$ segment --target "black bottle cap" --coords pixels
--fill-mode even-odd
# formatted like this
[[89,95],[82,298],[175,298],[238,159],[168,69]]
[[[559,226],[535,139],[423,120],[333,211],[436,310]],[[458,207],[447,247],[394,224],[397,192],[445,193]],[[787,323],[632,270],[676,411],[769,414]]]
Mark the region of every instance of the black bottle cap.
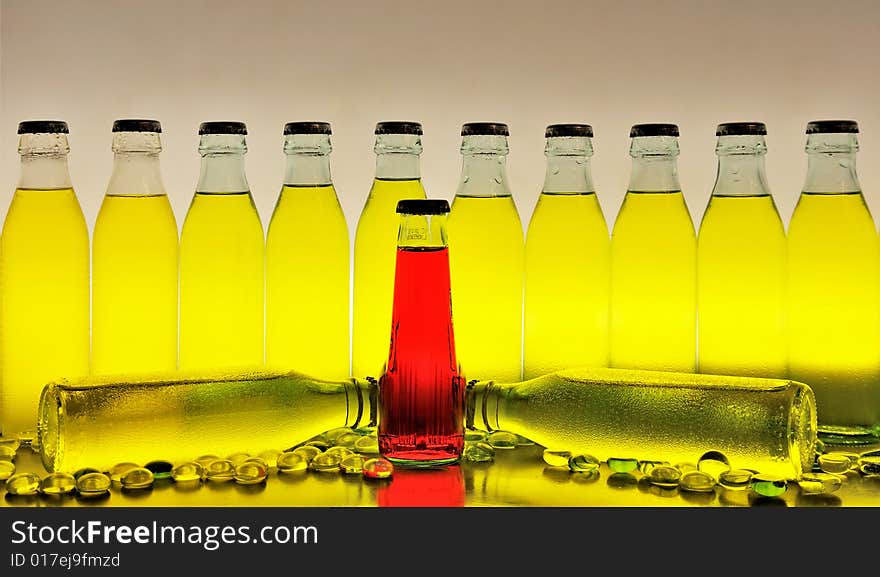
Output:
[[716,131],[716,136],[728,136],[751,135],[767,135],[766,125],[761,122],[731,122],[729,123],[723,123],[718,125]]
[[555,124],[546,126],[545,134],[545,138],[558,137],[593,137],[593,130],[591,125],[585,124]]
[[421,123],[410,121],[385,121],[377,123],[374,134],[378,135],[385,134],[403,134],[422,135],[423,132]]
[[440,215],[450,213],[449,203],[445,200],[439,199],[406,199],[397,202],[396,212],[400,214],[427,215]]
[[305,121],[303,122],[290,122],[285,124],[283,132],[284,135],[299,134],[322,134],[331,135],[331,125],[327,122]]
[[820,120],[818,121],[812,121],[807,124],[806,134],[827,133],[858,133],[859,131],[857,122],[850,120]]
[[213,121],[211,122],[204,122],[200,124],[199,131],[199,135],[210,134],[232,134],[247,135],[246,123],[234,121]]
[[68,124],[64,121],[38,120],[32,121],[23,121],[19,123],[17,134],[58,133],[69,134]]
[[490,122],[473,122],[473,123],[464,123],[461,130],[461,136],[482,135],[486,135],[509,136],[509,129],[507,124]]
[[112,132],[146,132],[161,133],[162,131],[160,122],[156,120],[136,119],[119,119],[113,122]]
[[630,137],[669,136],[679,137],[679,128],[677,124],[661,123],[648,123],[646,124],[636,124],[631,127]]

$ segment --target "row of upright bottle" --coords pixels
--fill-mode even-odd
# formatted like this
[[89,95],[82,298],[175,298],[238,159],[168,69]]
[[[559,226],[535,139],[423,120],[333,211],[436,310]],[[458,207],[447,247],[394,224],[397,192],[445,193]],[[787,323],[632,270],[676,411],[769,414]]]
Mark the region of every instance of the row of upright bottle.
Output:
[[[447,223],[456,354],[466,378],[513,382],[571,366],[606,366],[796,378],[812,385],[818,397],[820,420],[843,428],[880,423],[880,246],[855,173],[857,124],[849,121],[817,121],[807,125],[809,170],[787,237],[764,177],[765,127],[760,122],[718,125],[718,177],[697,237],[677,178],[678,128],[668,123],[632,126],[630,185],[610,235],[591,180],[592,128],[583,124],[550,125],[546,132],[547,176],[525,238],[506,177],[508,126],[498,123],[469,123],[462,126],[462,175]],[[32,427],[38,392],[47,381],[63,376],[201,369],[266,364],[328,378],[381,376],[388,357],[400,200],[426,198],[420,177],[421,125],[414,122],[381,122],[376,127],[376,175],[357,227],[354,258],[353,324],[349,370],[349,244],[347,226],[330,176],[330,125],[318,122],[288,123],[284,129],[285,181],[265,237],[244,173],[246,126],[236,122],[211,122],[200,125],[201,175],[180,235],[159,172],[160,126],[156,121],[120,120],[113,125],[114,168],[91,241],[91,316],[88,232],[67,171],[67,126],[60,122],[21,122],[22,179],[5,220],[0,249],[0,419],[5,432]]]

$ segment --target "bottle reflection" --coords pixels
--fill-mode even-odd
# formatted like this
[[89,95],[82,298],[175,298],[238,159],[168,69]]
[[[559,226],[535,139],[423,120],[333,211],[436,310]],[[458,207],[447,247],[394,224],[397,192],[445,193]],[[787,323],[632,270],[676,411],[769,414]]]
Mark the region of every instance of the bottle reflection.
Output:
[[381,507],[463,507],[465,503],[465,488],[463,475],[459,465],[441,468],[411,469],[397,468],[390,482],[382,484],[378,489],[377,504]]

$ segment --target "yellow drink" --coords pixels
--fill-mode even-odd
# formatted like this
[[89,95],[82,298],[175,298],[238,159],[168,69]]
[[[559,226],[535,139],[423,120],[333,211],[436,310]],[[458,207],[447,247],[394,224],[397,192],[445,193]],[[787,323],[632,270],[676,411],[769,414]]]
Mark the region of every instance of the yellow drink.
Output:
[[349,292],[350,280],[349,241],[347,224],[333,185],[307,186],[284,185],[268,229],[266,261],[267,288],[266,351],[268,366],[298,370],[307,374],[330,379],[349,377]]
[[89,242],[87,226],[75,194],[71,187],[56,190],[16,189],[5,220],[0,241],[0,363],[0,424],[5,435],[36,428],[39,396],[44,385],[53,380],[83,376],[88,373],[89,353]]
[[529,225],[525,249],[524,379],[529,379],[557,370],[579,366],[606,367],[609,360],[608,332],[610,279],[610,252],[608,228],[595,193],[562,194],[544,192],[540,196]]
[[655,192],[630,190],[626,195],[613,229],[611,247],[611,367],[690,372],[696,368],[696,242],[694,228],[681,191]]
[[107,195],[104,199],[95,225],[93,245],[92,373],[97,374],[115,374],[174,370],[177,365],[178,260],[178,228],[167,195]]
[[264,242],[262,226],[250,193],[246,191],[234,193],[196,193],[183,225],[180,248],[180,369],[207,369],[262,364],[264,337]]
[[524,247],[522,227],[512,195],[501,196],[474,196],[456,195],[447,224],[456,355],[466,379],[493,379],[505,382],[515,382],[521,379],[523,286],[524,272]]
[[700,372],[706,373],[783,378],[787,373],[787,353],[785,337],[785,258],[786,244],[785,233],[774,202],[769,194],[750,196],[713,196],[703,218],[699,234],[697,269],[698,273],[699,361]]
[[389,353],[393,299],[393,290],[398,231],[400,218],[396,211],[398,200],[427,198],[420,179],[389,180],[377,178],[373,183],[367,200],[358,222],[354,250],[354,274],[352,356],[352,376],[359,378],[372,377],[378,379],[381,375]]
[[788,328],[790,377],[811,385],[815,393],[820,430],[829,430],[828,425],[847,427],[871,426],[880,422],[880,265],[880,256],[874,222],[860,192],[830,194],[803,192],[792,217],[788,232],[789,290]]

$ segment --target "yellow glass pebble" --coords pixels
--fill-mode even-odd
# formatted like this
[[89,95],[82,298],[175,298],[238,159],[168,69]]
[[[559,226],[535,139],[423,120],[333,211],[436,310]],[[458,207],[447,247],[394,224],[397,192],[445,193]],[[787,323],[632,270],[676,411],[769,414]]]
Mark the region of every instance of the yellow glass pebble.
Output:
[[698,470],[696,464],[689,462],[680,462],[673,465],[678,469],[684,474],[690,471],[694,471]]
[[869,455],[865,456],[863,455],[859,460],[859,470],[862,474],[871,476],[880,475],[880,455]]
[[697,470],[701,471],[710,475],[717,481],[721,474],[731,469],[730,463],[728,457],[719,451],[708,451],[701,456],[697,463]]
[[653,467],[648,477],[649,483],[661,487],[666,487],[670,488],[678,486],[682,475],[681,471],[674,467],[667,465],[658,465]]
[[798,481],[802,493],[807,494],[828,494],[836,491],[843,485],[843,477],[835,474],[823,473],[808,473],[803,475]]
[[669,465],[669,463],[661,461],[640,460],[638,464],[638,470],[644,475],[650,475],[651,471],[656,467],[662,465]]
[[321,437],[328,443],[334,445],[338,444],[338,439],[343,436],[349,434],[353,433],[352,429],[348,427],[339,427],[326,431]]
[[39,492],[41,481],[37,475],[32,473],[18,473],[10,477],[6,480],[5,487],[7,494],[17,496],[35,495]]
[[202,465],[194,461],[177,464],[171,471],[171,478],[178,483],[193,483],[201,480],[205,474]]
[[138,467],[129,470],[121,476],[121,483],[124,489],[132,489],[137,490],[149,488],[152,486],[154,479],[153,473],[147,469],[142,467]]
[[123,462],[117,464],[110,468],[109,474],[111,481],[119,483],[123,475],[129,471],[141,467],[137,463],[129,462]]
[[110,491],[111,481],[110,477],[103,473],[97,472],[86,473],[76,479],[76,489],[81,496],[88,497],[93,497],[105,494]]
[[495,450],[492,445],[486,442],[467,443],[462,453],[462,457],[467,461],[472,462],[490,462],[494,460],[495,454]]
[[7,447],[12,449],[13,451],[17,451],[20,447],[21,443],[20,443],[19,439],[10,437],[0,437],[0,447]]
[[343,458],[340,454],[326,452],[316,456],[309,464],[309,469],[315,471],[320,472],[333,473],[338,472]]
[[237,452],[231,454],[226,457],[226,459],[232,462],[236,466],[240,464],[252,456],[246,452]]
[[542,456],[543,460],[548,466],[555,467],[568,467],[569,458],[571,457],[570,451],[562,450],[544,449]]
[[379,454],[378,440],[376,437],[368,436],[362,436],[355,443],[354,450],[359,453],[364,454]]
[[819,456],[817,461],[822,471],[828,473],[838,474],[847,472],[851,467],[851,460],[847,455],[836,452],[830,452]]
[[5,460],[10,462],[14,461],[16,457],[17,451],[10,446],[0,446],[0,460]]
[[581,473],[587,473],[600,470],[600,462],[595,456],[584,454],[577,454],[570,457],[568,461],[568,467],[572,472]]
[[311,462],[315,457],[323,452],[322,450],[314,446],[309,445],[307,446],[302,446],[295,449],[291,452],[301,456],[307,464]]
[[363,477],[371,479],[385,479],[390,478],[393,474],[394,468],[392,463],[386,459],[381,457],[368,459],[364,464],[363,471]]
[[268,475],[268,468],[262,460],[258,461],[254,460],[246,460],[235,467],[234,479],[237,484],[248,485],[258,484],[264,482]]
[[712,492],[716,483],[715,479],[709,474],[705,472],[697,470],[690,470],[683,473],[679,481],[679,486],[683,491],[698,492]]
[[338,447],[342,447],[353,450],[357,442],[362,436],[355,433],[346,433],[336,438],[334,446]]
[[718,483],[724,488],[728,490],[737,491],[748,489],[754,473],[753,471],[742,469],[730,469],[719,474]]
[[76,487],[76,479],[70,473],[56,472],[48,475],[41,480],[40,490],[43,494],[50,495],[66,495],[72,493]]
[[353,455],[354,453],[351,449],[341,446],[334,446],[327,449],[324,454],[331,455],[329,454],[338,455],[342,460],[349,456]]
[[303,446],[310,446],[318,448],[322,452],[326,451],[330,446],[328,443],[322,440],[313,440],[308,442]]
[[515,433],[498,430],[500,431],[495,431],[488,435],[486,442],[495,449],[512,449],[516,447],[518,442],[518,437]]
[[277,460],[277,469],[279,473],[292,473],[304,471],[308,468],[309,460],[296,450],[292,452],[285,452],[280,455]]
[[16,466],[13,462],[9,461],[0,461],[0,481],[4,481],[6,480],[15,474]]
[[195,462],[202,466],[203,470],[206,469],[209,464],[214,461],[220,459],[219,455],[209,454],[200,456],[193,460]]
[[217,459],[208,464],[205,470],[206,479],[213,482],[226,482],[233,479],[235,472],[235,466],[231,460],[225,459]]
[[78,470],[73,473],[74,478],[77,479],[86,474],[93,473],[98,473],[102,472],[97,469],[89,467],[85,467]]
[[340,464],[340,468],[344,474],[362,474],[363,470],[363,466],[366,460],[363,456],[357,454],[353,454],[344,458]]

